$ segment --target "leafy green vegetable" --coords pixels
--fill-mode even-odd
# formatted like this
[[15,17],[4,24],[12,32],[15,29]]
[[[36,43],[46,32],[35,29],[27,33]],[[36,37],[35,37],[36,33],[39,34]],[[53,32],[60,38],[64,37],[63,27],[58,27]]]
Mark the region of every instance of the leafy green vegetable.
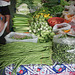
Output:
[[48,8],[58,5],[58,0],[42,0],[44,4],[43,5],[44,7],[48,7]]
[[57,17],[57,14],[61,14],[64,9],[64,7],[60,5],[56,5],[58,6],[54,6],[50,9],[48,10],[50,10],[50,14],[53,15]]
[[58,43],[53,42],[53,46],[52,50],[53,50],[52,58],[55,63],[56,61],[62,63],[70,63],[70,64],[75,62],[75,57],[74,59],[75,55],[74,53],[68,53],[67,50],[70,50],[75,49],[75,45],[70,45]]
[[60,5],[65,6],[66,5],[70,5],[70,3],[64,0],[61,0],[60,3]]

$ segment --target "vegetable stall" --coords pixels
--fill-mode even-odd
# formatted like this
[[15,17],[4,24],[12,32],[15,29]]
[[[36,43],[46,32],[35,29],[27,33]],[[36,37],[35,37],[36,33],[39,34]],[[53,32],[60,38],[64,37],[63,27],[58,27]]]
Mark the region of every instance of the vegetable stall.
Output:
[[[30,0],[32,1],[26,0],[17,0],[16,3],[16,13],[14,13],[14,17],[12,18],[13,26],[13,31],[12,31],[7,35],[5,36],[6,42],[6,44],[4,45],[0,45],[0,70],[3,69],[8,66],[12,64],[16,65],[15,66],[14,70],[12,72],[13,75],[16,75],[15,73],[17,72],[17,69],[20,65],[39,64],[41,65],[43,64],[51,66],[52,65],[57,62],[59,62],[61,65],[62,63],[69,64],[75,64],[75,1],[69,1],[69,2],[62,0]],[[20,73],[18,74],[19,73],[16,74],[20,75]]]

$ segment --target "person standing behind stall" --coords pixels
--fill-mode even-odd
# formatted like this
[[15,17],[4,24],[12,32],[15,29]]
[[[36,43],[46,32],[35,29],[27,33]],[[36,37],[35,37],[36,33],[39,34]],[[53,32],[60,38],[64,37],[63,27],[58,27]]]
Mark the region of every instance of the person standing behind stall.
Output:
[[10,0],[0,0],[0,15],[1,13],[4,17],[5,15],[5,21],[3,17],[4,22],[8,22],[7,29],[6,27],[6,32],[9,33],[10,31],[10,11],[8,7],[10,4]]

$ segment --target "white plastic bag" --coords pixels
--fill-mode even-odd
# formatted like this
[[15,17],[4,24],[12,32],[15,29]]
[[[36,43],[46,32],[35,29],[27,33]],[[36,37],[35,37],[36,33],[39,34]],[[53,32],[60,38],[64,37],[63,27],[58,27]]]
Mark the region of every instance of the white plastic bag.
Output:
[[69,11],[70,6],[66,6],[65,4],[65,11]]
[[[6,43],[15,42],[33,42],[37,43],[38,39],[38,37],[31,34],[23,33],[11,32],[9,34],[5,36],[6,42]],[[13,37],[15,34],[20,35],[31,36],[33,38],[31,39],[26,39],[20,40],[10,38]]]
[[63,37],[65,38],[58,38],[64,35],[62,34],[57,34],[59,35],[55,35],[53,39],[53,42],[66,45],[75,45],[75,38],[65,37],[67,38]]
[[[66,14],[64,18],[67,20],[71,20],[70,21],[73,19],[74,15],[70,13],[69,13],[67,14]],[[67,16],[70,15],[70,17]]]
[[69,9],[69,13],[71,14],[75,14],[75,9],[74,2],[72,2]]
[[60,23],[62,24],[57,24],[53,27],[53,31],[56,31],[67,30],[71,28],[71,25],[67,23]]
[[64,16],[70,13],[68,11],[64,11],[62,12]]
[[2,36],[7,26],[8,22],[6,22],[3,29],[0,33],[0,36]]
[[[63,63],[61,62],[68,63],[75,63],[75,52],[74,54],[75,50],[75,38],[66,36],[67,35],[60,34],[56,35],[53,37],[53,53],[57,55],[54,57],[54,61],[57,61]],[[58,60],[58,58],[59,58],[59,59]]]
[[75,17],[74,15],[71,21],[72,22],[74,22],[75,24]]

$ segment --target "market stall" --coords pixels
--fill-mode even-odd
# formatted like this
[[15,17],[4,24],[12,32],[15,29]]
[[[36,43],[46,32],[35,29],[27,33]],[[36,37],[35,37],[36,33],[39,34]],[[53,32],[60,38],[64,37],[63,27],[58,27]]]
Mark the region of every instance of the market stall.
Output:
[[6,44],[4,45],[0,45],[0,69],[6,68],[5,69],[5,74],[8,75],[12,75],[10,74],[17,75],[56,75],[60,74],[61,75],[66,75],[64,74],[71,75],[69,74],[75,75],[75,1],[69,1],[69,2],[62,0],[40,0],[36,1],[36,0],[31,1],[27,0],[17,0],[16,7],[16,13],[14,13],[14,15],[12,19],[13,21],[13,32],[11,32],[7,35],[5,36],[6,42]]

